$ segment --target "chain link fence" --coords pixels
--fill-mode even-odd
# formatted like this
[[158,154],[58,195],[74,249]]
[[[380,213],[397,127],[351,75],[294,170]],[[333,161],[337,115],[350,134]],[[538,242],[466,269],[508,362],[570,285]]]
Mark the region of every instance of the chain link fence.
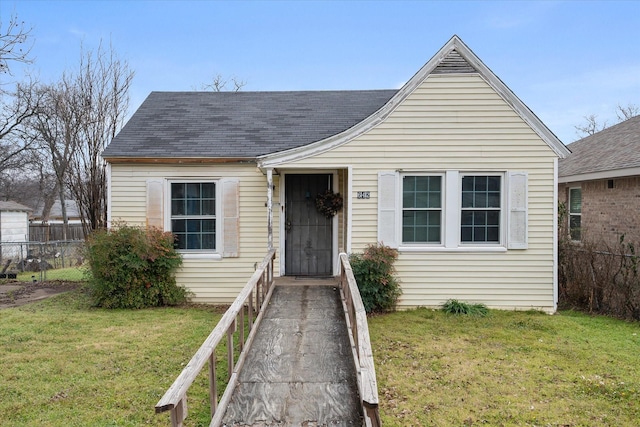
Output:
[[83,280],[84,249],[85,241],[74,240],[76,241],[26,242],[0,242],[0,280],[7,279],[25,281],[48,281],[52,280],[73,281]]
[[559,241],[559,302],[562,308],[577,308],[586,310],[592,313],[597,313],[629,319],[640,320],[640,255],[639,251],[640,245],[637,240],[633,242],[626,242],[623,235],[617,244],[602,242],[595,242],[584,239],[579,243],[563,240]]

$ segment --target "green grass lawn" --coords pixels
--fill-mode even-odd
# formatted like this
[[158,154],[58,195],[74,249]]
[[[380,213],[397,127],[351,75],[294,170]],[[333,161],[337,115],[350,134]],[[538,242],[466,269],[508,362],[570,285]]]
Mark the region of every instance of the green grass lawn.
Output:
[[83,267],[66,267],[68,268],[52,269],[41,272],[22,272],[17,274],[17,280],[22,281],[31,282],[34,278],[39,281],[42,279],[44,281],[55,281],[59,280],[66,281],[81,281],[85,279],[85,273],[86,269]]
[[439,311],[420,309],[371,318],[369,323],[377,372],[383,425],[388,426],[462,426],[479,425],[502,426],[637,426],[640,422],[640,325],[602,317],[593,317],[573,312],[562,312],[552,316],[533,312],[491,311],[487,317],[468,317],[447,315]]
[[[551,316],[539,313],[491,311],[487,317],[461,317],[446,315],[439,311],[421,309],[369,318],[378,379],[382,419],[384,426],[636,426],[640,417],[640,324],[569,312]],[[81,291],[75,291],[23,307],[0,310],[0,399],[3,403],[0,425],[23,426],[169,426],[169,413],[154,414],[154,405],[181,371],[221,316],[214,308],[199,306],[128,311],[94,309]],[[188,426],[208,425],[205,371],[197,380],[189,397]],[[219,374],[224,377],[224,357],[219,357]]]
[[[0,310],[0,399],[4,406],[0,414],[0,426],[110,426],[169,425],[169,412],[155,415],[154,406],[196,351],[222,316],[212,307],[167,308],[139,310],[108,310],[91,308],[88,298],[80,291],[74,291],[23,307]],[[206,389],[208,382],[206,368],[193,387],[189,397],[191,425],[209,425],[203,421],[208,411]],[[226,370],[221,363],[218,377],[225,375]]]

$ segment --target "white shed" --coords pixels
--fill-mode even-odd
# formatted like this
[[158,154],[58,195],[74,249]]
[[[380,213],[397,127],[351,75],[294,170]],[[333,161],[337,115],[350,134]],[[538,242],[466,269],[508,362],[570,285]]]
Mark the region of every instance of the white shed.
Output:
[[15,202],[9,201],[0,201],[0,243],[2,243],[2,249],[0,253],[1,258],[13,257],[16,253],[20,254],[20,244],[13,245],[12,243],[28,242],[29,238],[29,215],[33,209]]

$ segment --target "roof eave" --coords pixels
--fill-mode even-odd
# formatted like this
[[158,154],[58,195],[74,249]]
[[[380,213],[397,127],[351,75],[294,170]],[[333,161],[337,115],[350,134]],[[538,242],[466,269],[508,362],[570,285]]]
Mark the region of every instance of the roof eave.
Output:
[[33,211],[33,209],[29,209],[11,208],[8,209],[0,208],[0,211],[3,212],[17,212],[32,213]]
[[209,164],[232,163],[256,163],[256,157],[158,157],[154,158],[150,157],[133,157],[107,156],[103,158],[109,163],[114,164],[123,164],[134,163],[139,164],[143,163],[152,164]]
[[482,62],[464,42],[455,35],[444,48],[450,44],[449,51],[456,49],[460,55],[472,65],[487,82],[517,113],[531,128],[553,151],[560,158],[566,158],[571,152],[560,140],[517,96],[507,85]]
[[26,206],[21,205],[17,204],[18,205],[6,206],[4,207],[0,206],[0,211],[5,212],[22,212],[31,213],[35,210]]
[[618,169],[583,173],[563,176],[558,176],[558,183],[566,183],[587,181],[627,177],[634,176],[640,176],[640,166],[637,167]]
[[318,155],[325,152],[333,149],[345,143],[366,132],[374,127],[384,119],[379,116],[381,109],[368,117],[351,128],[330,137],[302,146],[272,154],[263,155],[257,158],[257,162],[259,167],[264,169],[273,168],[289,162],[300,160]]

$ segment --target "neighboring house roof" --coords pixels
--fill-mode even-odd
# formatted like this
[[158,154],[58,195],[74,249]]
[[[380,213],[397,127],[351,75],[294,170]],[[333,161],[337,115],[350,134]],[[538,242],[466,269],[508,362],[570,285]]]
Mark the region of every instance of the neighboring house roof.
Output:
[[[68,219],[73,219],[80,218],[79,209],[77,204],[75,200],[65,200],[65,204],[67,216]],[[62,220],[62,212],[60,200],[56,200],[53,204],[50,210],[49,215],[49,220]],[[42,217],[42,212],[43,208],[41,206],[35,214],[34,212],[33,219],[36,220],[40,220]]]
[[0,211],[10,211],[27,212],[31,212],[34,210],[32,209],[19,203],[11,201],[0,201]]
[[570,153],[553,133],[480,60],[458,37],[454,36],[430,61],[399,90],[266,92],[152,92],[102,154],[106,160],[119,162],[148,160],[158,162],[174,160],[195,161],[206,159],[217,159],[221,161],[258,160],[261,167],[276,164],[281,161],[309,156],[347,142],[382,121],[431,73],[477,72],[487,81],[534,131],[542,138],[560,158]]
[[350,128],[370,115],[387,102],[397,91],[393,90],[372,90],[368,91],[311,91],[289,92],[152,92],[103,153],[104,158],[188,158],[197,157],[232,158],[255,158],[260,155],[286,150],[318,141]]
[[559,182],[567,182],[610,178],[626,176],[640,175],[640,115],[632,118],[572,143],[568,147],[573,154],[559,161]]

